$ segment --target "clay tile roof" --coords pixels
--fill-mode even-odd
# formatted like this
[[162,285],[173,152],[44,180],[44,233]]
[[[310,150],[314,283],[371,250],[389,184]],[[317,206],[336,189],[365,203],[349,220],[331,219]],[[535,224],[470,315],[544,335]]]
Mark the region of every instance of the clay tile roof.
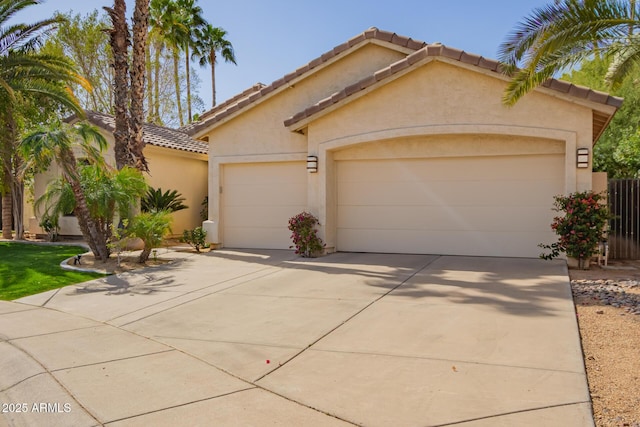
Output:
[[[191,138],[183,131],[145,123],[143,126],[143,139],[146,144],[178,150],[203,154],[208,154],[208,144],[204,142],[195,140]],[[115,118],[111,115],[90,111],[86,111],[87,120],[94,125],[111,132],[115,132]],[[73,120],[74,116],[67,120]]]
[[[269,85],[258,84],[240,94],[235,96],[201,115],[198,122],[183,128],[189,135],[193,135],[203,128],[229,116],[230,112],[242,109],[291,81],[305,74],[327,62],[360,43],[370,39],[383,41],[416,51],[424,47],[426,43],[372,27],[316,58],[296,70],[276,80]],[[244,98],[249,98],[249,102],[241,102]]]
[[[486,59],[481,56],[467,53],[463,51],[445,46],[439,43],[435,43],[424,46],[419,50],[396,62],[353,84],[342,90],[285,120],[285,126],[289,127],[329,107],[335,103],[382,81],[410,67],[426,58],[441,56],[475,66],[487,70],[501,74],[502,68],[498,61]],[[623,99],[600,92],[574,85],[564,81],[553,79],[543,82],[543,86],[555,91],[566,93],[575,97],[619,108]],[[357,86],[360,90],[354,90]],[[332,102],[327,102],[328,98]]]
[[244,98],[250,97],[260,90],[266,86],[261,83],[257,83],[250,88],[246,90],[241,93],[236,95],[228,100],[227,100],[222,103],[217,105],[200,116],[200,120],[203,120],[226,108],[230,105],[235,103]]

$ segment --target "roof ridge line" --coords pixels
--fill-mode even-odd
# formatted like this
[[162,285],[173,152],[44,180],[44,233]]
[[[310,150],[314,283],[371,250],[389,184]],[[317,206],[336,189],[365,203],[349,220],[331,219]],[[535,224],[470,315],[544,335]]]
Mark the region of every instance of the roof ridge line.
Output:
[[268,85],[263,85],[257,90],[255,85],[201,115],[201,121],[187,130],[190,135],[194,134],[206,123],[216,122],[230,115],[274,91],[291,81],[305,74],[336,57],[355,46],[368,40],[378,40],[416,51],[425,47],[428,43],[396,34],[398,33],[381,30],[375,27],[370,28],[328,51],[304,65],[274,81]]
[[[424,47],[362,79],[322,99],[303,110],[286,119],[283,124],[288,127],[322,111],[334,104],[398,73],[429,57],[433,58],[442,57],[478,67],[496,73],[503,74],[504,69],[502,64],[496,60],[486,58],[480,55],[469,53],[459,49],[453,48],[438,42],[425,45]],[[552,78],[547,80],[542,86],[580,98],[586,99],[593,102],[609,105],[619,108],[622,103],[622,98],[616,97],[604,92],[600,92],[583,86]]]

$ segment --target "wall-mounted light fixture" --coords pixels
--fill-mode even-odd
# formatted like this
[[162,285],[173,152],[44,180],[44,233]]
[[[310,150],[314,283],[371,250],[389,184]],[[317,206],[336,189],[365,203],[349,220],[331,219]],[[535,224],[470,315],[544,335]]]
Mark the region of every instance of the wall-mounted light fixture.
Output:
[[308,156],[307,159],[307,171],[310,173],[316,173],[318,170],[318,160],[317,156]]
[[587,148],[578,148],[577,151],[577,167],[580,168],[587,168],[589,165],[589,149]]

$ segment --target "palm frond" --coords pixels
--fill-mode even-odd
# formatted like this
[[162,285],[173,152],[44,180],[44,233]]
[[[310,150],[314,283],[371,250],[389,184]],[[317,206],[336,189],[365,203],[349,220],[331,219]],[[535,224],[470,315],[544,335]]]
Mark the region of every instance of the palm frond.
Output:
[[629,44],[629,35],[640,23],[630,9],[628,2],[619,0],[564,0],[536,9],[508,35],[506,41],[500,46],[498,56],[505,65],[505,73],[513,77],[513,81],[509,85],[502,99],[505,104],[512,105],[520,98],[558,72],[570,68],[595,55],[607,55],[618,46]]

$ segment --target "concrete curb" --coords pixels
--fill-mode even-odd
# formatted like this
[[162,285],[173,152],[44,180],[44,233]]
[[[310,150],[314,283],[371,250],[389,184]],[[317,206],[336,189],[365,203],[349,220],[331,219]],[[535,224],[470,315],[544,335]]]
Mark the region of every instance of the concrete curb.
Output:
[[[77,267],[73,265],[67,263],[72,260],[76,256],[70,257],[64,260],[60,263],[60,267],[64,270],[71,271],[75,271],[89,273],[94,273],[101,274],[106,276],[112,274],[106,272],[100,271],[96,269]],[[83,256],[91,252],[87,252],[81,255]]]

